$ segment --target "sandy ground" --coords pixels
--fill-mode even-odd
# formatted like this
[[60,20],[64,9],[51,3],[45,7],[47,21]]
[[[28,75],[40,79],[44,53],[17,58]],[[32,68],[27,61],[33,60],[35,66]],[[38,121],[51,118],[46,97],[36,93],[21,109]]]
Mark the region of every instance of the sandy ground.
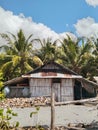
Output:
[[[55,125],[58,126],[64,126],[69,124],[73,125],[71,124],[76,124],[81,123],[88,124],[93,123],[98,121],[98,111],[97,106],[90,106],[74,105],[64,105],[62,106],[55,106]],[[19,114],[18,115],[18,116],[13,118],[11,122],[19,121],[20,122],[20,126],[27,126],[42,125],[46,125],[50,126],[51,118],[51,109],[48,105],[48,107],[40,107],[40,109],[38,113],[39,114],[34,115],[31,119],[30,117],[30,113],[33,111],[35,111],[35,108],[34,107],[28,108],[13,108],[13,111]]]

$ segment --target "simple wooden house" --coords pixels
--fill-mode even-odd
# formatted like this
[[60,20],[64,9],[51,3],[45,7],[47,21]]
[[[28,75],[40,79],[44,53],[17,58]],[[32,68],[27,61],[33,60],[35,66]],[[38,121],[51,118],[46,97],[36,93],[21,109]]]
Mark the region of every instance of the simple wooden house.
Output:
[[10,80],[5,83],[5,88],[8,87],[9,87],[10,91],[7,97],[39,97],[43,96],[47,97],[51,97],[51,92],[54,92],[55,94],[55,100],[58,101],[64,101],[75,100],[83,98],[87,98],[96,96],[96,88],[98,88],[98,84],[94,83],[90,81],[86,80],[81,76],[67,68],[64,67],[57,63],[53,62],[49,62],[36,69],[25,74],[20,77]]

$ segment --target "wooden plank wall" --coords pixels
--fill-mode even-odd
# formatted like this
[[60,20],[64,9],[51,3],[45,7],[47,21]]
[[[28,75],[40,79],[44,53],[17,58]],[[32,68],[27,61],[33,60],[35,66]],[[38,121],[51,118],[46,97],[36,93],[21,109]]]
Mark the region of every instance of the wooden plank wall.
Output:
[[30,89],[31,97],[32,97],[35,96],[33,97],[40,96],[51,96],[51,79],[40,79],[34,78],[36,79],[30,79]]
[[[57,101],[69,101],[74,99],[74,92],[73,88],[74,90],[73,84],[73,80],[71,79],[62,79],[62,80],[61,84],[57,83],[53,83],[52,86],[54,89],[53,88]],[[51,95],[51,85],[52,79],[40,79],[34,78],[36,79],[30,79],[30,89],[31,97],[43,96],[50,97]]]
[[74,92],[73,88],[74,90],[73,84],[73,80],[71,79],[62,79],[62,83],[60,84],[62,84],[61,89],[61,101],[69,101],[74,99]]

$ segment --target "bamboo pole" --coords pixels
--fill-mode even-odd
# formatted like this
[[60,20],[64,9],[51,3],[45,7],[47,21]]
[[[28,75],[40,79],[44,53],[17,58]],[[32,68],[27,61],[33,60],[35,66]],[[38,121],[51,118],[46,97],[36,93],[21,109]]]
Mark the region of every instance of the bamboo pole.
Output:
[[55,106],[60,105],[65,105],[72,104],[85,103],[83,104],[88,103],[89,103],[93,105],[93,104],[97,104],[98,102],[98,97],[93,98],[85,99],[79,100],[69,101],[61,102],[57,102],[56,101]]

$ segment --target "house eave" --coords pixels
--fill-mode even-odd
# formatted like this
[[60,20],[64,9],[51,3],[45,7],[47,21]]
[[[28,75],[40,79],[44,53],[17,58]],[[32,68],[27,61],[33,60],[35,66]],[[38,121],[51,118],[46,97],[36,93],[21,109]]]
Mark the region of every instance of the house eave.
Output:
[[15,78],[11,80],[6,81],[4,84],[4,86],[5,86],[17,83],[25,80],[23,79],[25,78],[20,77],[16,77],[18,78]]
[[22,75],[23,78],[61,78],[74,79],[76,78],[81,79],[82,77],[83,76],[75,75],[68,75],[62,74],[58,74],[55,76],[48,76],[36,75],[38,74],[34,75],[35,74],[31,75]]

